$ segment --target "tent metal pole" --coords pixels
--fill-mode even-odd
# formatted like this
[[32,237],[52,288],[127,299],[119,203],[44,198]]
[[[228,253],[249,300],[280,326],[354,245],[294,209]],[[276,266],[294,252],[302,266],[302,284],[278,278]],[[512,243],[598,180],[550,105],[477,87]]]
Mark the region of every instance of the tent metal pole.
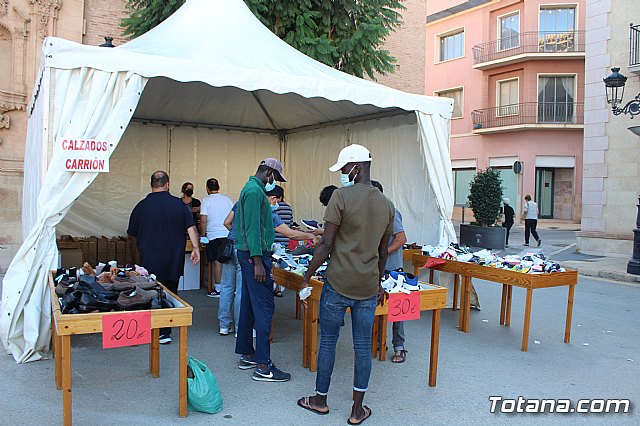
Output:
[[[256,93],[257,92],[251,92],[254,98],[267,118],[271,124],[274,130],[276,130],[279,134],[280,130],[274,121],[261,101],[258,97]],[[280,136],[280,140],[282,141],[283,140],[281,135]]]
[[336,125],[346,124],[379,119],[403,115],[410,115],[415,113],[414,111],[410,111],[394,108],[393,110],[370,114],[339,120],[310,125],[289,129],[285,129],[284,133],[288,135],[294,133],[301,132],[323,128]]

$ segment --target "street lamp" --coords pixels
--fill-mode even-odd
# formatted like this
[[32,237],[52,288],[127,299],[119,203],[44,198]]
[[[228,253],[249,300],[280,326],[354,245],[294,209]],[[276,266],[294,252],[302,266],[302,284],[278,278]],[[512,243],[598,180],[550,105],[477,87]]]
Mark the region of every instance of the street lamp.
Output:
[[630,101],[622,108],[618,108],[618,104],[621,104],[623,100],[624,88],[627,78],[623,75],[619,73],[620,67],[615,67],[611,68],[612,74],[603,80],[606,88],[607,102],[612,105],[612,111],[614,115],[627,114],[631,115],[631,119],[636,115],[640,114],[640,93],[636,95],[636,97]]

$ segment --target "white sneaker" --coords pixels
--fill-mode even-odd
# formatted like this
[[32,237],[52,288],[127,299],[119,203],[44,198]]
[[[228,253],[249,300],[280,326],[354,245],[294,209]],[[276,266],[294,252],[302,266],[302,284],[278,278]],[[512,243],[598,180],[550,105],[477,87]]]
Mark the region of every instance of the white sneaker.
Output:
[[233,332],[234,332],[234,330],[233,326],[231,327],[220,327],[219,330],[219,334],[222,335],[228,335]]

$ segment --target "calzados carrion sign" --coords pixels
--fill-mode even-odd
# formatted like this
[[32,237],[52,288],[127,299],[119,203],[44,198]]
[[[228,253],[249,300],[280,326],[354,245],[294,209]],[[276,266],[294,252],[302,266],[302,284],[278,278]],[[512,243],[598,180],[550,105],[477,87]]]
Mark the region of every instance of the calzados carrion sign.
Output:
[[63,138],[61,142],[61,146],[63,154],[63,166],[65,171],[76,172],[109,172],[109,146],[108,142],[91,139],[83,139]]

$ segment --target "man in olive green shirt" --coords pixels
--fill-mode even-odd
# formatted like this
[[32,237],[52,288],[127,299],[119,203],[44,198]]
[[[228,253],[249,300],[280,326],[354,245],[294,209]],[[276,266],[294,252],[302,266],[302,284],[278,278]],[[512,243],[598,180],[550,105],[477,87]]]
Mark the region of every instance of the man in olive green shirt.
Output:
[[[259,164],[256,174],[250,177],[240,194],[235,219],[235,242],[237,250],[237,258],[241,268],[242,282],[241,304],[235,352],[240,355],[239,369],[254,369],[253,379],[257,381],[288,381],[291,374],[282,372],[273,365],[270,358],[270,345],[269,338],[275,306],[271,273],[271,246],[274,241],[274,228],[272,218],[272,210],[266,193],[275,187],[275,181],[285,182],[282,165],[278,159],[267,158]],[[254,350],[252,330],[256,330],[256,344]]]
[[362,405],[371,372],[371,334],[377,303],[384,303],[384,293],[380,286],[380,280],[385,268],[389,241],[393,231],[394,206],[376,187],[372,186],[370,177],[371,155],[365,147],[353,144],[341,151],[336,164],[329,169],[334,172],[340,170],[343,187],[334,191],[324,214],[325,227],[323,238],[317,246],[302,284],[305,288],[316,269],[331,255],[320,303],[319,319],[321,334],[318,356],[315,395],[298,399],[298,406],[322,415],[328,413],[327,396],[335,360],[336,346],[341,326],[347,307],[351,309],[353,341],[355,353],[354,378],[354,400],[349,420],[350,424],[360,424],[372,414],[371,408]]

